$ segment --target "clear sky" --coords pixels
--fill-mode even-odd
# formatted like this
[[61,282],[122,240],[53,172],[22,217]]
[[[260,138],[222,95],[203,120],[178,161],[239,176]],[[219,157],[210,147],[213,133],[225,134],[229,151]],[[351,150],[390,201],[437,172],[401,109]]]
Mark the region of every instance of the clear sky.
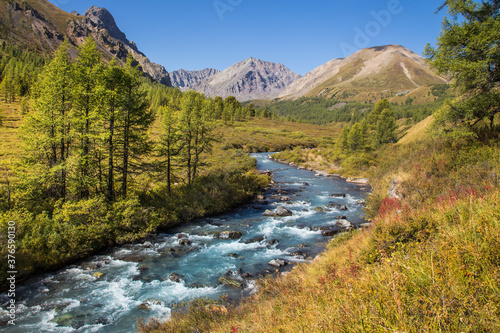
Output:
[[180,69],[192,70],[210,67],[222,70],[249,57],[254,57],[262,60],[282,63],[293,71],[302,75],[331,59],[344,57],[362,48],[390,44],[400,44],[421,55],[427,42],[435,43],[440,31],[445,11],[434,14],[442,1],[426,0],[205,0],[48,0],[67,12],[76,11],[82,14],[92,5],[108,9],[114,17],[118,26],[151,60],[164,66],[169,71]]

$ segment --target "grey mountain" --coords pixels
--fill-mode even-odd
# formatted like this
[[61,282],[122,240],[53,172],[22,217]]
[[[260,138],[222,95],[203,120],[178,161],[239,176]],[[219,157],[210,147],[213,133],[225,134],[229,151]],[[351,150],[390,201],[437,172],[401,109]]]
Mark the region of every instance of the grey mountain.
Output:
[[199,84],[204,80],[220,72],[219,70],[211,68],[207,68],[202,70],[187,71],[183,69],[178,70],[170,72],[170,77],[173,87],[179,87],[181,91],[185,91],[191,89]]
[[239,62],[220,72],[207,78],[197,85],[192,88],[201,92],[208,96],[220,96],[224,98],[231,95],[236,97],[240,101],[244,101],[254,99],[271,99],[276,97],[287,87],[302,76],[293,72],[282,64],[264,61],[252,57],[240,62]]

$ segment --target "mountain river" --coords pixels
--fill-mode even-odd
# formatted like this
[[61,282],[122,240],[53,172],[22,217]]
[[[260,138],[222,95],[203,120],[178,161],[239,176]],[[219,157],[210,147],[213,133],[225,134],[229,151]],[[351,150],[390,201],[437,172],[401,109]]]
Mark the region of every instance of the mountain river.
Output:
[[[160,317],[168,318],[174,305],[198,297],[217,299],[224,294],[234,301],[256,292],[256,278],[281,270],[290,270],[294,263],[310,261],[325,248],[330,236],[324,236],[327,229],[333,233],[340,228],[334,226],[337,219],[347,220],[355,226],[365,222],[362,213],[363,201],[367,193],[366,186],[348,183],[340,178],[319,176],[308,170],[299,169],[275,162],[269,158],[269,152],[250,155],[257,159],[258,169],[272,171],[274,184],[257,199],[219,216],[201,219],[172,229],[169,234],[158,234],[145,242],[117,247],[56,272],[36,277],[17,286],[17,311],[16,326],[0,326],[2,332],[133,332],[138,318]],[[0,325],[5,325],[8,319],[6,308],[8,300],[7,294],[0,294]],[[293,215],[281,217],[263,215],[266,210],[273,211],[280,206],[287,208]],[[223,275],[235,279],[242,284],[241,288],[231,287],[218,282]],[[283,267],[278,268],[268,264],[274,259],[283,259],[273,262],[278,265],[286,263]]]

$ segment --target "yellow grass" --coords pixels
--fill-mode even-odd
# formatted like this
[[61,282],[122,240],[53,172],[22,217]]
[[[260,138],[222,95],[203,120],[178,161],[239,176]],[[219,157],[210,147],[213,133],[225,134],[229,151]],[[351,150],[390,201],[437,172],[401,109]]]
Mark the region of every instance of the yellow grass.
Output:
[[429,137],[428,131],[434,119],[432,115],[418,123],[410,129],[407,132],[398,142],[398,144],[406,144],[413,143],[424,140]]

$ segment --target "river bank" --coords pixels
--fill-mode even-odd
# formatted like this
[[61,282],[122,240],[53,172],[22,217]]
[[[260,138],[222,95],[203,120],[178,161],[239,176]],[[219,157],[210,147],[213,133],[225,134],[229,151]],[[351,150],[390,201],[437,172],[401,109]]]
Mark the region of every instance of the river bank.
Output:
[[[237,299],[251,295],[255,290],[255,280],[279,271],[289,270],[298,263],[310,262],[318,253],[322,252],[331,236],[351,227],[338,224],[348,222],[353,226],[358,226],[365,221],[360,215],[366,193],[357,185],[334,179],[325,180],[312,172],[290,168],[283,170],[282,165],[274,162],[265,154],[257,154],[259,170],[273,173],[274,184],[253,201],[222,215],[193,221],[179,226],[144,242],[123,246],[50,274],[31,280],[19,289],[20,299],[19,326],[33,327],[42,332],[95,330],[99,332],[128,332],[139,317],[169,317],[175,305],[201,296],[215,300],[224,295],[229,295],[229,299]],[[265,216],[266,211],[276,212],[281,207],[290,212],[288,216]],[[227,281],[237,283],[232,287]]]

